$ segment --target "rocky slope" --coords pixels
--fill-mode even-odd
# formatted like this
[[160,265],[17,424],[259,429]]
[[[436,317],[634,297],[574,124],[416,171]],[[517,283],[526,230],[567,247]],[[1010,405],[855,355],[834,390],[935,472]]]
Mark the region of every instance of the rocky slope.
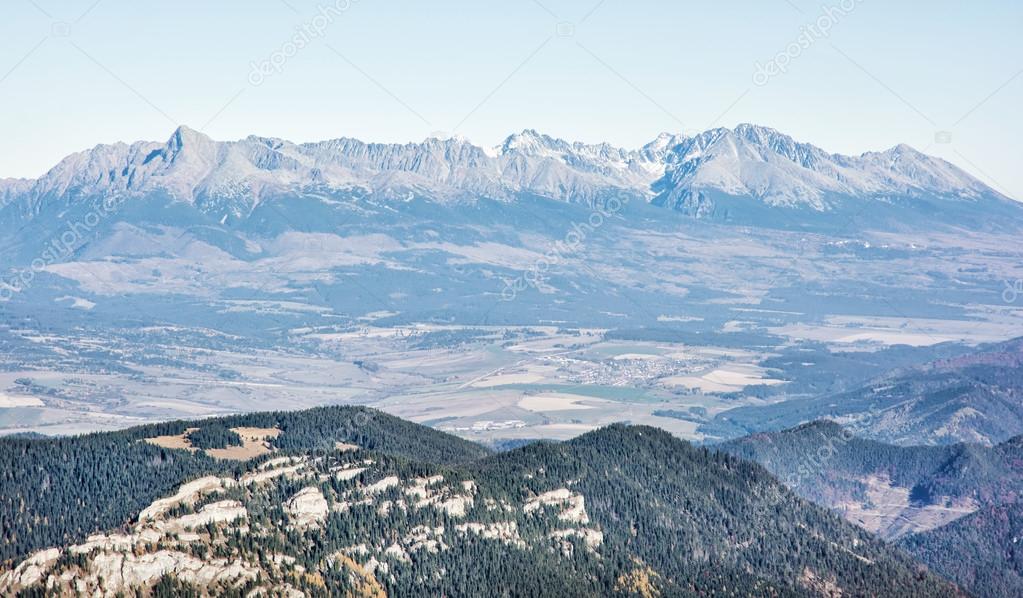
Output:
[[[590,524],[582,497],[568,489],[554,490],[514,504],[480,496],[472,480],[448,480],[441,474],[419,477],[391,475],[400,464],[382,463],[355,450],[322,457],[279,457],[253,466],[238,478],[206,476],[182,485],[176,493],[153,503],[139,514],[135,524],[123,531],[92,535],[85,542],[61,549],[47,549],[33,555],[0,578],[0,592],[7,594],[39,586],[54,594],[115,595],[122,592],[146,591],[167,578],[215,594],[241,589],[277,595],[297,595],[299,586],[310,592],[339,585],[356,594],[382,595],[384,586],[398,582],[392,569],[412,568],[412,561],[482,541],[490,541],[514,551],[541,546],[569,558],[574,551],[594,551],[602,544],[603,534]],[[303,547],[304,541],[322,533],[330,517],[333,528],[356,527],[345,542],[327,539],[319,548]],[[310,551],[322,559],[311,567]],[[520,517],[532,525],[519,530]],[[386,535],[373,529],[385,525]]]
[[[692,446],[653,428],[612,426],[561,444],[537,443],[502,454],[448,465],[386,454],[387,444],[376,431],[356,446],[347,443],[297,451],[284,448],[316,419],[293,413],[288,422],[266,413],[258,423],[283,431],[273,440],[275,452],[215,473],[184,480],[178,488],[136,512],[124,526],[32,552],[0,573],[0,593],[123,595],[359,595],[641,595],[730,594],[764,596],[863,595],[922,596],[959,595],[955,588],[920,570],[906,556],[834,516],[794,496],[757,465]],[[417,437],[414,428],[392,441],[411,446]]]

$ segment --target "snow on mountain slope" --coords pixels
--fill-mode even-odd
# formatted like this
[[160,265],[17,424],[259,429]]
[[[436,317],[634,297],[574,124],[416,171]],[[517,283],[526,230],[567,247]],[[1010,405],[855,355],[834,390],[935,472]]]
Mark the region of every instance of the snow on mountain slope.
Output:
[[34,181],[30,179],[16,178],[0,178],[0,206],[6,205],[10,201],[17,197],[22,195],[29,191],[33,185]]
[[657,203],[699,214],[701,195],[706,192],[717,192],[732,196],[757,199],[771,206],[806,207],[819,211],[830,210],[842,198],[880,199],[924,197],[935,197],[974,200],[986,197],[1004,199],[1000,194],[952,164],[901,145],[884,152],[873,152],[854,157],[828,153],[810,144],[796,142],[790,137],[768,128],[744,124],[733,129],[715,129],[684,140],[671,150],[664,179],[654,184],[661,192]]
[[903,197],[933,197],[972,200],[1004,197],[952,164],[904,146],[854,157],[831,154],[765,127],[741,125],[733,129],[718,128],[691,137],[664,134],[638,150],[560,140],[531,130],[512,135],[496,148],[481,148],[462,139],[427,139],[421,143],[377,144],[346,138],[304,144],[253,136],[234,142],[219,142],[183,126],[165,143],[143,142],[103,145],[68,156],[38,181],[0,180],[0,198],[21,203],[28,213],[35,213],[47,201],[116,194],[139,195],[162,192],[175,199],[198,204],[211,203],[241,218],[267,195],[310,190],[350,190],[391,200],[418,197],[442,201],[483,197],[507,201],[524,193],[562,201],[587,202],[611,192],[622,191],[700,216],[714,194],[750,199],[768,206],[786,206],[825,212],[847,198],[888,200]]

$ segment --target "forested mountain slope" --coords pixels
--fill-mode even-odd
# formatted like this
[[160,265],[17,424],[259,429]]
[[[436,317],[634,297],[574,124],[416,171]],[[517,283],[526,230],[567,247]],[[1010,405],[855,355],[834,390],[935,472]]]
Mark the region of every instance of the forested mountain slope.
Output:
[[763,406],[743,407],[725,412],[717,417],[712,427],[718,431],[727,430],[735,435],[759,431],[783,429],[819,419],[833,419],[863,437],[898,445],[974,443],[993,445],[1023,433],[1023,338],[983,347],[966,355],[937,360],[921,366],[897,369],[851,391]]
[[0,438],[0,562],[44,546],[76,542],[93,532],[122,525],[157,497],[169,493],[186,479],[212,474],[223,475],[236,474],[242,466],[237,461],[211,458],[207,453],[168,449],[141,439],[178,435],[193,427],[249,427],[281,430],[271,444],[278,450],[311,450],[333,448],[336,442],[352,443],[386,454],[420,458],[437,464],[470,460],[485,455],[489,451],[477,445],[374,410],[349,407],[325,407],[302,412],[257,413],[189,423],[178,421],[138,427],[123,431],[62,438]]
[[[33,592],[171,595],[187,592],[242,595],[261,588],[272,594],[301,592],[305,595],[725,595],[748,596],[855,595],[928,596],[957,595],[958,589],[921,570],[909,557],[832,514],[795,496],[759,465],[690,444],[654,428],[614,425],[560,444],[538,443],[496,455],[458,439],[366,410],[339,408],[291,414],[267,414],[151,427],[49,442],[65,451],[32,449],[38,467],[50,469],[50,487],[62,488],[90,519],[75,528],[73,512],[65,509],[63,527],[55,530],[43,517],[25,516],[38,506],[12,513],[22,540],[7,552],[50,544],[54,546],[10,566],[0,579],[0,593]],[[71,492],[73,485],[102,471],[126,471],[127,462],[98,459],[102,466],[55,466],[70,453],[97,460],[105,437],[112,449],[143,452],[130,467],[153,467],[152,481],[171,486],[114,514],[94,506],[111,498]],[[7,494],[5,500],[28,501],[28,489]],[[142,488],[113,476],[106,485]],[[187,439],[195,437],[214,449],[197,450]],[[101,527],[112,531],[81,540]],[[112,524],[97,525],[97,516],[117,521]],[[58,532],[70,539],[49,541]]]
[[738,457],[758,462],[803,497],[841,512],[849,519],[883,536],[891,538],[936,527],[976,510],[979,506],[1011,503],[1023,499],[1023,436],[993,447],[965,444],[934,446],[896,446],[859,438],[834,422],[820,421],[779,432],[756,434],[719,445],[720,449]]
[[933,569],[938,571],[972,593],[990,598],[1023,596],[1023,503],[987,507],[943,527],[927,532],[907,537],[900,541],[900,546]]
[[798,494],[839,513],[848,520],[893,541],[931,568],[978,596],[1009,598],[1023,594],[1023,555],[1019,543],[1023,535],[1023,437],[1018,437],[992,447],[966,444],[901,447],[858,438],[833,422],[819,421],[781,432],[756,434],[718,446],[722,451],[760,463]]

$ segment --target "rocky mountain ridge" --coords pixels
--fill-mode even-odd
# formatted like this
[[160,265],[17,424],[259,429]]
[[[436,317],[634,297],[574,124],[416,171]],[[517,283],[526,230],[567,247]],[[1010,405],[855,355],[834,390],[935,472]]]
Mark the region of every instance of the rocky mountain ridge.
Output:
[[105,144],[69,156],[37,180],[0,180],[0,197],[20,206],[23,214],[31,214],[47,202],[99,195],[164,193],[182,202],[226,203],[234,216],[241,217],[264,197],[296,192],[343,191],[400,201],[420,197],[438,201],[467,200],[479,197],[509,201],[522,193],[559,201],[586,202],[614,193],[623,193],[701,216],[703,208],[696,204],[718,195],[749,199],[765,205],[824,212],[836,209],[848,198],[890,201],[900,198],[940,198],[970,201],[1007,199],[957,166],[901,145],[886,151],[850,156],[832,154],[766,127],[744,124],[731,129],[717,128],[692,136],[664,134],[638,149],[565,141],[529,129],[511,136],[494,148],[483,148],[460,138],[430,138],[420,143],[392,144],[367,143],[349,138],[298,144],[281,139],[252,136],[233,142],[214,141],[203,133],[181,126],[166,141]]

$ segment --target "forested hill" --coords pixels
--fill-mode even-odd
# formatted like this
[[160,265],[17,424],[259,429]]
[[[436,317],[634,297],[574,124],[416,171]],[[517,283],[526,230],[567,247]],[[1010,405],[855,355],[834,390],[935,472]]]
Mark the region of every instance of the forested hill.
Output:
[[866,496],[872,482],[882,481],[889,486],[905,489],[909,499],[918,506],[951,500],[970,500],[980,504],[1003,504],[1023,499],[1023,437],[1018,437],[992,447],[969,444],[930,446],[896,446],[857,437],[850,431],[833,422],[817,421],[788,430],[756,434],[717,445],[719,449],[741,458],[758,462],[803,496],[821,504],[836,505],[848,500]]
[[585,497],[589,516],[601,523],[607,543],[621,553],[648,564],[666,578],[678,581],[684,595],[704,595],[727,588],[757,588],[752,595],[841,591],[849,595],[870,595],[883,588],[886,595],[941,595],[952,590],[918,569],[913,561],[862,530],[793,494],[761,466],[706,448],[698,448],[657,428],[614,425],[560,444],[537,443],[467,466],[487,478],[522,484],[536,491],[563,482]]
[[[31,459],[32,467],[4,468],[28,472],[2,487],[7,554],[24,556],[28,550],[54,546],[0,572],[0,594],[43,591],[148,595],[280,593],[299,591],[307,595],[669,595],[792,596],[829,595],[953,596],[958,589],[923,570],[907,556],[838,517],[794,495],[759,465],[684,442],[658,429],[615,425],[563,443],[536,443],[497,455],[445,434],[364,409],[331,408],[291,414],[265,414],[151,426],[116,433],[55,440],[7,440],[1,446],[8,466],[18,453]],[[112,530],[83,542],[83,536],[102,529]],[[189,447],[191,437],[211,448]]]
[[936,360],[926,364],[895,369],[873,379],[853,390],[761,405],[739,407],[719,414],[703,429],[720,437],[734,437],[749,433],[794,427],[803,422],[824,419],[843,421],[858,436],[901,446],[955,444],[963,442],[993,445],[1023,434],[1023,337],[980,347],[970,353]]
[[759,462],[800,495],[837,511],[850,521],[891,540],[899,539],[899,545],[937,572],[980,596],[1008,598],[1023,595],[1023,448],[1023,437],[1018,437],[992,447],[966,444],[909,447],[895,446],[858,438],[836,423],[821,421],[778,432],[755,434],[717,447],[735,456]]
[[304,451],[333,449],[337,443],[350,443],[386,454],[442,463],[467,461],[489,454],[487,448],[368,408],[333,406],[298,412],[256,413],[191,422],[175,421],[83,436],[50,438],[0,437],[0,562],[23,555],[37,548],[80,541],[91,532],[122,526],[153,500],[172,491],[185,480],[210,474],[233,475],[245,467],[236,460],[213,458],[204,452],[168,449],[142,440],[184,434],[191,428],[207,429],[254,428],[281,431],[267,442],[274,451]]
[[900,542],[901,546],[927,565],[979,596],[990,598],[1012,598],[1023,596],[1023,503],[999,506],[990,506],[945,526],[928,532],[907,537]]

